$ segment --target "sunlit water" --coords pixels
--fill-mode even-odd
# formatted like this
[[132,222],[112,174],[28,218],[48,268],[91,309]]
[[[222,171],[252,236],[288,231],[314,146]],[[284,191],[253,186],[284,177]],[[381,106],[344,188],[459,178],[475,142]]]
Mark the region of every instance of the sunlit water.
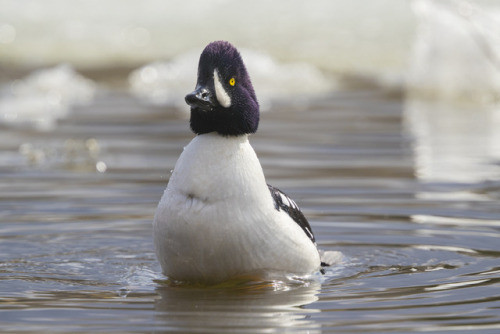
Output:
[[[120,85],[105,75],[80,75],[71,66],[63,65],[22,74],[11,71],[0,79],[0,328],[4,332],[124,332],[309,333],[352,332],[405,333],[413,331],[495,333],[500,331],[500,119],[498,104],[499,71],[498,12],[483,10],[467,2],[412,1],[418,31],[405,74],[407,85],[380,79],[348,81],[348,90],[336,74],[318,70],[328,65],[366,70],[366,66],[383,68],[389,54],[401,58],[381,41],[382,17],[352,25],[333,20],[326,14],[309,17],[319,25],[294,26],[297,34],[287,34],[303,42],[285,63],[252,49],[243,52],[263,107],[260,129],[251,139],[269,183],[287,192],[301,207],[311,223],[320,249],[343,252],[343,262],[308,280],[261,282],[234,282],[213,287],[179,285],[163,276],[154,254],[151,223],[158,202],[181,150],[192,138],[182,97],[194,84],[196,56],[181,43],[173,46],[174,58],[119,73]],[[49,26],[68,34],[82,46],[108,46],[94,61],[105,66],[126,42],[161,48],[147,31],[157,31],[150,26],[126,27],[127,7],[117,21],[99,25],[85,16],[95,8],[89,4],[81,21],[59,24],[55,18]],[[0,25],[0,43],[12,46],[7,54],[26,55],[24,30],[30,28],[42,7],[32,4],[24,11],[16,11],[17,4],[11,1],[4,12],[13,14]],[[353,59],[329,58],[332,49],[354,39],[345,33],[374,38],[378,53],[352,51]],[[277,44],[271,35],[259,45],[278,57],[289,40]],[[301,39],[304,26],[313,27],[314,40]],[[67,57],[79,62],[79,49],[67,48]],[[353,9],[347,5],[335,8],[339,17]],[[50,59],[62,49],[46,47],[52,54],[38,55]],[[410,29],[406,25],[397,36],[404,39]],[[235,29],[234,38],[243,42],[242,31]],[[294,15],[293,8],[284,22],[294,22]],[[148,49],[147,57],[159,57],[157,51]],[[331,29],[341,34],[329,40]],[[141,49],[128,57],[138,60]],[[207,29],[217,36],[219,27]],[[111,40],[113,30],[121,40]],[[374,59],[368,66],[362,59]],[[331,28],[338,24],[346,31]],[[314,47],[328,40],[319,50]],[[184,25],[175,20],[170,25]]]
[[78,331],[101,330],[122,332],[183,331],[243,332],[252,333],[289,330],[309,333],[339,331],[407,332],[411,331],[484,329],[493,332],[499,330],[500,231],[499,180],[472,182],[444,182],[420,181],[415,176],[419,158],[415,138],[403,127],[404,103],[398,98],[389,98],[381,90],[339,92],[306,105],[282,105],[262,115],[261,129],[251,139],[270,183],[284,189],[300,204],[311,223],[321,249],[342,251],[345,262],[327,270],[326,274],[304,282],[280,282],[209,288],[178,286],[166,283],[152,249],[151,222],[155,208],[178,156],[192,136],[187,123],[173,109],[147,106],[127,94],[108,92],[87,106],[79,107],[51,132],[41,132],[25,127],[3,127],[1,133],[1,162],[0,322],[4,331]]

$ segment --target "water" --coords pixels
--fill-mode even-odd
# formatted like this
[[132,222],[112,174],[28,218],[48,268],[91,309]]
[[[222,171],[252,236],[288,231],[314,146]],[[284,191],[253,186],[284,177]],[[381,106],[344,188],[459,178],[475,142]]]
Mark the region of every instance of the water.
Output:
[[[286,62],[278,60],[289,39],[270,47],[265,40],[256,49],[269,48],[269,54],[247,52],[264,106],[259,130],[251,139],[269,183],[287,192],[300,205],[312,226],[320,249],[343,252],[344,262],[307,281],[244,283],[211,287],[185,286],[166,281],[154,254],[150,222],[178,155],[191,139],[181,85],[189,85],[194,72],[190,65],[194,58],[178,40],[169,50],[178,58],[131,69],[108,69],[113,52],[103,47],[123,49],[123,44],[156,41],[153,26],[127,26],[128,6],[119,17],[92,25],[101,35],[87,29],[92,5],[83,8],[82,20],[52,21],[52,27],[85,45],[101,46],[102,57],[91,58],[110,71],[96,76],[95,68],[77,73],[69,64],[27,72],[23,65],[5,72],[0,90],[0,329],[4,332],[191,332],[250,333],[468,332],[495,333],[500,332],[500,148],[497,85],[500,77],[497,65],[496,11],[487,11],[466,2],[435,3],[421,0],[413,2],[417,31],[408,65],[400,75],[408,80],[406,87],[398,80],[387,83],[382,58],[389,53],[387,44],[371,43],[381,51],[371,64],[385,74],[372,76],[368,69],[361,78],[346,80],[336,73],[324,71],[330,43],[315,54],[311,45],[329,36],[324,13],[312,17],[319,25],[298,27],[311,26],[318,40],[301,39],[301,34],[292,35],[309,46],[302,55],[292,51]],[[9,62],[9,55],[27,54],[25,29],[29,30],[42,7],[32,4],[16,15],[14,2],[2,8],[12,16],[0,23],[0,44],[12,45],[0,59]],[[375,32],[361,25],[348,31],[376,36],[387,36],[378,19],[367,23]],[[85,53],[68,47],[65,57],[77,65]],[[349,59],[356,63],[375,54],[367,52]],[[238,41],[247,38],[240,26],[233,34]],[[292,6],[285,22],[292,22],[298,9]],[[112,31],[118,32],[119,44],[108,42]],[[347,69],[341,55],[330,62]],[[356,11],[340,5],[337,16]],[[141,48],[125,56],[138,60]],[[207,27],[208,33],[220,33],[221,28]],[[39,62],[55,59],[40,53]],[[412,28],[398,30],[402,39]],[[392,61],[392,68],[401,68],[400,61]],[[341,48],[339,38],[328,41]],[[158,56],[150,48],[146,57]],[[120,33],[125,26],[132,35]],[[267,81],[266,70],[275,75]],[[307,81],[307,88],[295,84]],[[169,25],[185,24],[170,20]]]
[[[192,136],[185,121],[172,110],[145,105],[127,94],[117,92],[98,97],[91,105],[79,107],[51,133],[7,126],[2,129],[1,208],[1,286],[0,322],[5,332],[38,330],[73,332],[93,330],[124,332],[172,331],[177,332],[217,331],[250,333],[283,331],[310,332],[387,332],[474,330],[497,331],[499,327],[500,233],[499,181],[495,180],[476,182],[431,182],[415,178],[415,139],[403,128],[404,104],[400,98],[388,98],[382,90],[339,91],[330,97],[300,107],[285,105],[262,115],[261,129],[251,139],[270,183],[285,189],[299,203],[310,220],[321,249],[341,251],[346,258],[344,264],[329,269],[324,276],[305,283],[206,288],[175,286],[165,283],[152,249],[151,222],[155,208],[177,157]],[[100,173],[96,168],[98,162],[104,163],[107,169]],[[30,156],[29,149],[41,152],[38,159]]]

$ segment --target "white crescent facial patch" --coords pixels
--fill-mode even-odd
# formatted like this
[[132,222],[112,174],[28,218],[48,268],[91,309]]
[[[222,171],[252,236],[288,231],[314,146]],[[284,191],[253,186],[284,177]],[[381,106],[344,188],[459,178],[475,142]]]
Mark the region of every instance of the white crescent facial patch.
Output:
[[231,106],[231,99],[221,83],[220,80],[217,69],[215,69],[214,72],[214,85],[215,89],[216,97],[221,106],[227,108]]

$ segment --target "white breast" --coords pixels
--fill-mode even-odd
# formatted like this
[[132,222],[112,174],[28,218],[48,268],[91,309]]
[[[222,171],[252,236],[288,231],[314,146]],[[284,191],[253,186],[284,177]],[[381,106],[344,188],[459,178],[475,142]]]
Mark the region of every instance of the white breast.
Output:
[[246,136],[224,137],[214,134],[206,134],[195,137],[180,156],[157,210],[154,222],[154,238],[157,254],[165,274],[171,278],[181,280],[216,282],[242,275],[276,273],[308,274],[318,270],[320,263],[318,252],[315,246],[296,223],[285,212],[275,210],[259,161]]

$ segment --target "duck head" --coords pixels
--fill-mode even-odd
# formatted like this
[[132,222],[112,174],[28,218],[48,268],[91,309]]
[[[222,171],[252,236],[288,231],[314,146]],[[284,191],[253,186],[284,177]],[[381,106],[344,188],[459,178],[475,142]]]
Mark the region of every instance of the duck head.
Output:
[[201,134],[212,132],[216,132],[224,136],[235,136],[253,133],[257,131],[259,120],[259,105],[248,73],[241,57],[236,48],[226,41],[216,41],[207,45],[200,56],[196,89],[185,97],[185,101],[191,108],[190,126],[194,133]]

